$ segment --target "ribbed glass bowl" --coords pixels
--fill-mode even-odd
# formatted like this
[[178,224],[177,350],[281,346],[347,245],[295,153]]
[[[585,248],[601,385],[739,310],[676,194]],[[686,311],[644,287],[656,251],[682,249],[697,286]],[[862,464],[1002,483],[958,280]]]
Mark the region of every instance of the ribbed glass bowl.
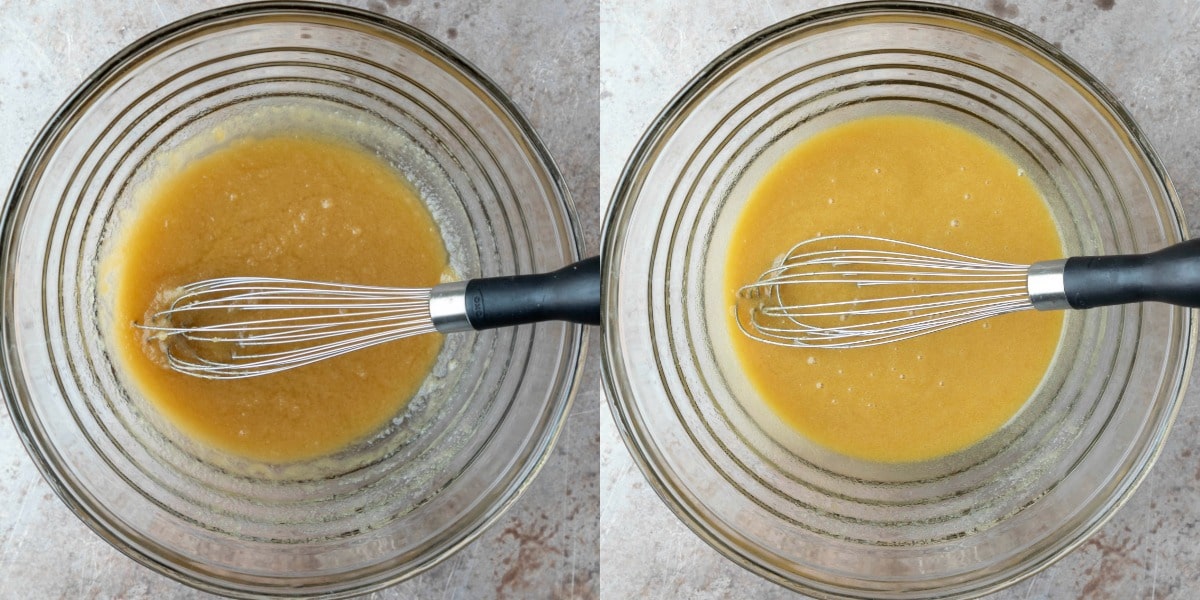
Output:
[[192,442],[173,428],[125,381],[104,340],[107,301],[96,280],[105,237],[155,171],[182,153],[202,154],[237,136],[309,130],[342,138],[391,162],[418,187],[439,223],[455,268],[464,278],[554,270],[579,258],[580,238],[568,193],[544,146],[504,94],[474,67],[422,32],[375,14],[324,5],[267,2],[210,11],[159,29],[118,54],[84,82],[41,132],[17,174],[3,214],[3,392],[19,434],[42,473],[65,503],[105,540],[148,567],[196,587],[229,595],[348,595],[382,587],[427,569],[472,539],[518,497],[547,457],[568,411],[578,377],[584,328],[549,323],[447,337],[436,367],[414,401],[377,435],[338,454],[300,464],[264,465],[226,456]]
[[1049,44],[1005,22],[974,12],[925,4],[865,3],[819,11],[777,24],[744,40],[707,66],[673,99],[642,138],[617,185],[603,243],[604,368],[611,405],[621,433],[646,476],[672,510],[710,545],[746,568],[796,590],[822,597],[925,598],[979,596],[1031,575],[1083,542],[1129,497],[1157,456],[1181,399],[1197,338],[1191,311],[1159,304],[1133,305],[1069,314],[1063,341],[1044,384],[1017,417],[988,439],[962,452],[937,460],[907,464],[873,464],[781,442],[747,410],[755,392],[730,356],[726,318],[731,300],[720,289],[731,227],[759,179],[788,151],[819,130],[872,114],[924,115],[963,126],[1005,150],[1039,183],[1071,254],[1146,252],[1185,239],[1180,206],[1160,164],[1127,113],[1089,74]]

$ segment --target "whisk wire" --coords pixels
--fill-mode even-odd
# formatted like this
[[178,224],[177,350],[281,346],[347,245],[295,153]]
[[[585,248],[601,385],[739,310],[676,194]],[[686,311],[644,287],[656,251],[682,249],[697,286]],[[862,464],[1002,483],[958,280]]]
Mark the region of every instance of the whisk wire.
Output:
[[[743,334],[764,342],[786,346],[840,348],[864,347],[899,341],[1004,314],[1032,308],[1026,283],[1028,266],[995,261],[874,236],[844,235],[818,238],[795,245],[756,281],[739,288],[739,298],[751,301],[748,311],[740,301],[736,321]],[[899,293],[888,293],[894,287]]]
[[[429,315],[429,288],[395,288],[275,278],[232,277],[207,280],[179,287],[168,307],[137,327],[164,339],[168,365],[180,372],[212,379],[232,379],[275,373],[383,343],[436,331]],[[233,348],[228,356],[205,356],[207,349],[221,345]]]

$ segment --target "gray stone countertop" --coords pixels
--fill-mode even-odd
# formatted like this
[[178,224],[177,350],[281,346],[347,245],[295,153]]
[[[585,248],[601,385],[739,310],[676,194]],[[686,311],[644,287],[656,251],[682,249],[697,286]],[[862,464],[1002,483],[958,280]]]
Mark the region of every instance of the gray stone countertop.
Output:
[[[1174,180],[1195,236],[1200,218],[1200,5],[1172,0],[991,0],[952,3],[995,15],[1028,29],[1062,48],[1113,91],[1140,124]],[[1098,534],[1048,569],[993,596],[998,599],[1037,598],[1200,598],[1200,450],[1200,389],[1194,380],[1158,463],[1132,498]],[[802,12],[840,2],[784,1],[744,2],[709,1],[632,3],[619,0],[601,0],[601,197],[608,200],[625,161],[642,132],[677,90],[723,50],[765,26]],[[738,567],[705,544],[670,513],[635,466],[610,416],[601,422],[601,597],[646,599],[791,598],[795,595]]]
[[[691,76],[731,44],[778,20],[838,1],[766,1],[758,3],[606,0],[515,2],[464,0],[372,0],[358,5],[416,25],[450,45],[494,78],[533,122],[561,166],[573,193],[590,250],[598,247],[600,215],[629,152],[653,117]],[[587,374],[556,450],[540,476],[515,506],[477,541],[426,574],[372,596],[382,598],[789,598],[795,595],[736,566],[703,543],[678,521],[645,483],[602,405],[596,336],[591,337]],[[991,0],[953,3],[1001,16],[1059,45],[1112,90],[1137,119],[1171,173],[1196,234],[1200,218],[1197,179],[1200,54],[1200,5],[1169,0],[1074,0],[1046,3],[1030,0]],[[1000,598],[1190,598],[1200,596],[1200,467],[1192,447],[1200,432],[1200,388],[1194,380],[1163,454],[1138,492],[1094,538],[1047,570],[994,596]],[[10,141],[0,148],[0,177],[11,177],[26,147],[59,103],[105,58],[157,26],[223,2],[118,2],[101,5],[53,0],[28,5],[0,2],[0,126]],[[193,598],[208,597],[142,568],[96,537],[61,504],[34,468],[10,425],[0,425],[0,598]]]
[[[413,24],[452,47],[495,80],[529,118],[554,155],[573,193],[589,253],[598,247],[598,6],[593,2],[470,0],[371,0],[352,4]],[[553,454],[538,477],[515,505],[478,539],[430,571],[394,587],[369,595],[373,598],[595,598],[598,590],[598,431],[603,398],[596,369],[589,368]],[[85,77],[111,55],[148,32],[183,16],[230,2],[170,0],[101,2],[50,0],[39,2],[0,2],[0,129],[7,139],[0,147],[0,177],[6,190],[25,151],[56,108]],[[37,472],[0,406],[0,515],[0,598],[123,598],[127,600],[212,597],[153,573],[109,546],[68,511]],[[598,345],[593,334],[588,351],[587,364],[598,365]]]

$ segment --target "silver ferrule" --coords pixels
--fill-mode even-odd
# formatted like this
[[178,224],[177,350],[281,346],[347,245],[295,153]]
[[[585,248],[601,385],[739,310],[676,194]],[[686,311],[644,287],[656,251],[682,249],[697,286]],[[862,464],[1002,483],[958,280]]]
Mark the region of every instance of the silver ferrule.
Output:
[[1070,308],[1065,291],[1064,280],[1064,274],[1066,258],[1035,263],[1030,266],[1027,273],[1027,288],[1030,301],[1034,308],[1040,310],[1058,310]]
[[430,291],[429,310],[433,326],[438,332],[445,333],[468,331],[473,330],[466,311],[466,294],[467,280],[436,285]]

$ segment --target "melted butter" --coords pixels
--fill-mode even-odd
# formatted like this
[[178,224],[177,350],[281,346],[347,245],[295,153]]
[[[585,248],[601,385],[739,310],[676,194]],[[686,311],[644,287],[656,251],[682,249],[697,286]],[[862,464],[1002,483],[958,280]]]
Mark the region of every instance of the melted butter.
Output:
[[433,367],[442,342],[437,334],[397,341],[282,373],[242,380],[211,381],[180,374],[167,368],[160,343],[129,324],[144,321],[179,286],[194,280],[233,275],[269,276],[389,286],[430,287],[440,282],[447,271],[447,254],[436,223],[416,193],[389,165],[363,150],[329,139],[285,135],[236,140],[202,158],[178,165],[173,174],[160,178],[123,216],[105,263],[112,304],[112,337],[121,368],[143,396],[185,435],[239,457],[276,463],[304,460],[332,453],[380,430],[403,409]]
[[[1024,171],[1004,154],[976,135],[950,124],[920,117],[894,116],[861,119],[826,130],[789,152],[759,183],[735,226],[725,269],[725,296],[733,300],[739,287],[754,280],[795,243],[820,235],[859,234],[893,238],[979,257],[1023,264],[1062,256],[1062,243],[1045,201]],[[728,324],[737,363],[775,418],[807,439],[836,452],[869,461],[904,462],[931,459],[962,450],[993,434],[1017,413],[1041,383],[1054,356],[1062,331],[1062,313],[1022,312],[893,344],[847,350],[782,348],[743,337],[731,315]]]

